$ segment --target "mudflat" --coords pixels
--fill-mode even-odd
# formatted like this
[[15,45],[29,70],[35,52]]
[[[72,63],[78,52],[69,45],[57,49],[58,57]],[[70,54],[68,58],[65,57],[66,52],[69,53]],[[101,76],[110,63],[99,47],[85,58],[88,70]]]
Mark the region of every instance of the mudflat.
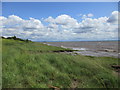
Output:
[[49,45],[61,47],[75,49],[76,50],[80,50],[78,51],[76,52],[83,55],[96,56],[107,56],[114,57],[118,57],[119,51],[119,47],[118,49],[119,43],[118,41],[74,41],[72,42],[46,42],[44,43]]

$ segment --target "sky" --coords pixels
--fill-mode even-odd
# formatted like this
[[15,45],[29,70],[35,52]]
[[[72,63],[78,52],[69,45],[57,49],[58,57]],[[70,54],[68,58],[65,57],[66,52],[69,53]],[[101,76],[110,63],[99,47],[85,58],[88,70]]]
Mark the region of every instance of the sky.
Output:
[[0,21],[2,21],[2,31],[2,35],[7,37],[10,36],[16,35],[18,37],[25,39],[29,39],[35,41],[73,41],[102,40],[117,40],[118,36],[117,25],[118,27],[118,3],[116,2],[66,2],[3,2],[2,5],[2,16],[0,16]]

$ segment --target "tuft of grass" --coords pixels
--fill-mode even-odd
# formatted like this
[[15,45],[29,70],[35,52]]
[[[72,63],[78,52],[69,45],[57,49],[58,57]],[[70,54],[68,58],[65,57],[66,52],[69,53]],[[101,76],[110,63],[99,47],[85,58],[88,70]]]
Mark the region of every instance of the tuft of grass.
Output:
[[35,42],[27,42],[18,41],[7,39],[3,39],[2,42],[2,69],[3,73],[2,77],[3,83],[2,81],[3,87],[4,88],[48,88],[52,87],[63,88],[114,88],[118,87],[118,73],[114,71],[111,67],[111,65],[117,65],[119,59],[110,57],[95,57],[89,56],[75,55],[75,56],[63,53],[57,53],[53,51],[68,51],[71,49],[66,49],[59,47],[49,46],[41,43]]

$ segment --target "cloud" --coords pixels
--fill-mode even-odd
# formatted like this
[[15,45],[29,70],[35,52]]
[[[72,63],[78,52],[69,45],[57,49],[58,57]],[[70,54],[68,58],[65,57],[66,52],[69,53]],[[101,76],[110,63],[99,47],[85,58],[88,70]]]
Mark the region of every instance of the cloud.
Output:
[[79,25],[76,19],[75,19],[68,15],[62,14],[64,15],[60,15],[55,18],[55,19],[52,17],[51,16],[45,19],[44,21],[49,22],[50,24],[53,23],[51,24],[55,23],[53,24],[56,25],[54,24],[59,25],[63,26],[61,27],[65,29],[70,28],[68,29],[72,28],[70,29],[77,27]]
[[49,23],[55,23],[54,17],[53,19],[50,15],[49,17],[44,20],[45,21]]
[[68,15],[61,15],[59,16],[55,19],[55,20],[57,24],[65,25],[70,24],[74,24],[75,23],[76,25],[77,22],[78,21]]
[[87,15],[83,15],[82,18],[83,19],[87,18]]
[[81,13],[82,19],[84,19],[89,18],[95,16],[91,13],[90,13],[86,15],[84,14],[83,16]]
[[118,23],[118,15],[120,15],[120,13],[117,11],[113,11],[111,15],[108,19],[108,22],[111,23]]
[[90,13],[86,16],[91,17],[95,16],[94,15]]
[[1,30],[3,36],[11,36],[15,35],[18,37],[25,39],[29,39],[39,41],[55,41],[72,40],[106,40],[117,39],[118,37],[118,24],[115,22],[118,22],[118,17],[117,19],[118,11],[113,11],[109,17],[104,16],[106,17],[94,18],[90,18],[94,16],[93,14],[84,15],[83,14],[84,18],[82,21],[78,21],[78,20],[70,16],[65,14],[57,16],[58,17],[54,18],[51,16],[50,16],[42,21],[49,23],[48,24],[48,25],[43,24],[40,19],[30,18],[27,20],[20,18],[19,16],[13,15],[7,16],[9,17],[0,16],[0,21],[2,21],[1,25],[2,31]]

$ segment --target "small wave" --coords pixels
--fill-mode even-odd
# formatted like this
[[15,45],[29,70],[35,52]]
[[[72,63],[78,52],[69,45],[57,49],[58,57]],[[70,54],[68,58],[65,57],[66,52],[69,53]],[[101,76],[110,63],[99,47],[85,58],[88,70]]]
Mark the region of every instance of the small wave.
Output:
[[74,50],[81,50],[85,51],[89,49],[83,48],[71,48]]

